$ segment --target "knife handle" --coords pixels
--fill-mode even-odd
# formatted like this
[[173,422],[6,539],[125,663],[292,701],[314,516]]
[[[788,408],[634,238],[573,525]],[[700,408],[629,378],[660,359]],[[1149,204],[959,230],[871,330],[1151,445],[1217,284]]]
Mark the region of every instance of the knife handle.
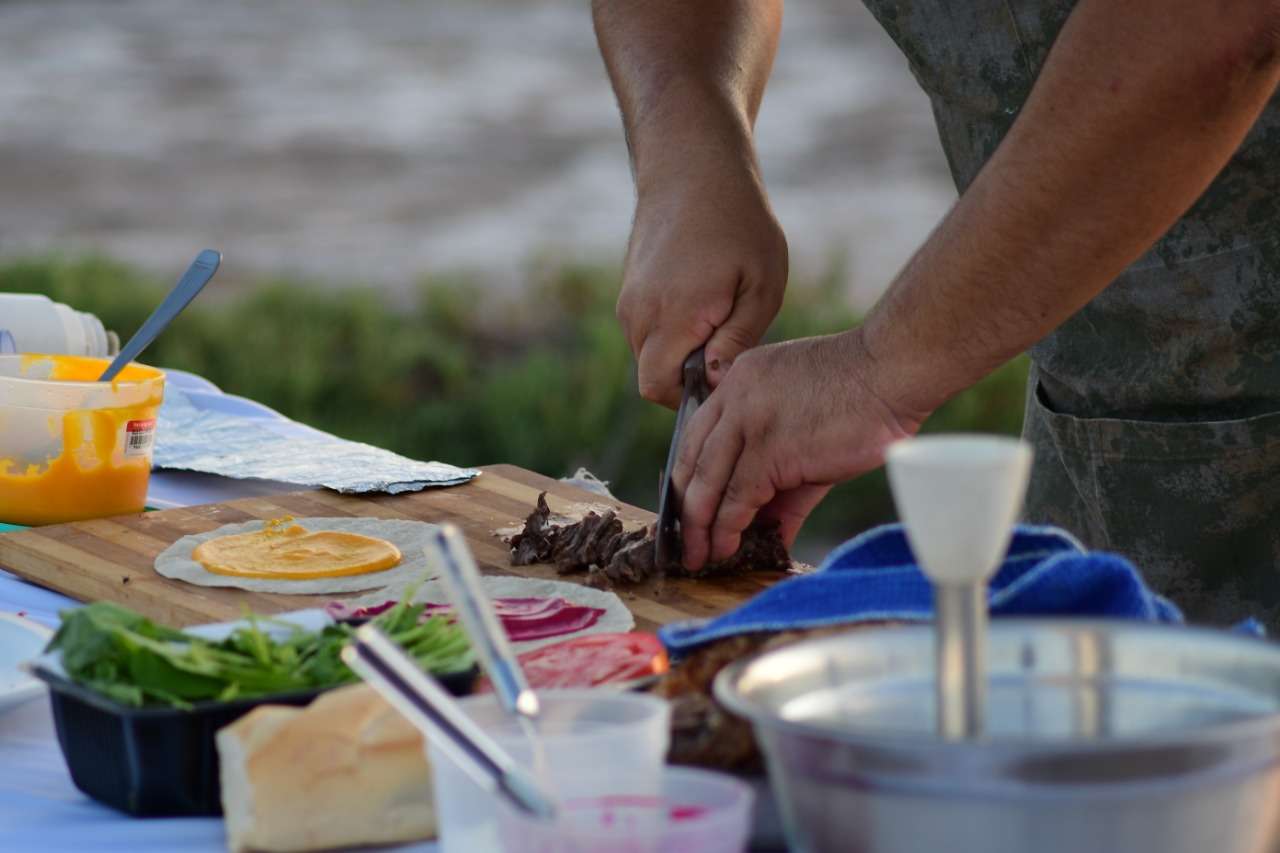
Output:
[[687,357],[683,365],[683,374],[684,394],[686,398],[693,398],[699,403],[703,403],[710,392],[707,380],[705,354],[705,347],[700,347]]

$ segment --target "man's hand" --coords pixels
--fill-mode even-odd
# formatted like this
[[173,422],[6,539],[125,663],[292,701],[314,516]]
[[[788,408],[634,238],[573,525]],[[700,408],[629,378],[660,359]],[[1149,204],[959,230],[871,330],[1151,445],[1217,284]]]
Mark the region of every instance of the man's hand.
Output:
[[714,388],[736,355],[757,343],[779,308],[787,275],[786,242],[766,200],[751,132],[775,55],[781,23],[782,0],[592,0],[593,15],[603,58],[618,96],[639,198],[617,313],[639,364],[639,390],[644,397],[674,408],[680,397],[680,365],[698,346],[707,345],[708,380]]
[[618,317],[638,363],[638,387],[644,398],[675,408],[681,396],[681,365],[690,352],[705,344],[709,383],[714,388],[740,353],[758,343],[780,307],[787,278],[787,248],[784,234],[769,209],[762,187],[749,169],[708,166],[697,182],[680,182],[670,191],[654,191],[640,198],[627,255],[623,286],[617,306]]
[[866,353],[858,329],[838,335],[803,339],[753,349],[741,355],[687,427],[673,476],[677,491],[683,495],[681,528],[685,566],[692,572],[735,553],[742,531],[758,515],[779,521],[784,540],[790,547],[803,521],[832,485],[880,466],[889,443],[917,432],[924,415],[906,411],[886,394]]

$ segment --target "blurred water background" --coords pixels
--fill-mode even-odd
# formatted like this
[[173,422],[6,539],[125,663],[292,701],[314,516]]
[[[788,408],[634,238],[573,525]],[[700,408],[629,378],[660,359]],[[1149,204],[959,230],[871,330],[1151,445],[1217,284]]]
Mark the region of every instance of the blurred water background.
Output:
[[[424,273],[467,270],[491,287],[519,288],[530,260],[617,262],[628,232],[632,193],[618,116],[596,47],[586,0],[55,0],[0,1],[0,254],[94,249],[150,268],[169,269],[205,243],[224,247],[231,271],[285,273],[400,290]],[[856,0],[792,0],[787,5],[782,46],[757,130],[763,168],[801,279],[840,261],[849,293],[861,305],[873,298],[954,198],[927,105],[896,50]]]

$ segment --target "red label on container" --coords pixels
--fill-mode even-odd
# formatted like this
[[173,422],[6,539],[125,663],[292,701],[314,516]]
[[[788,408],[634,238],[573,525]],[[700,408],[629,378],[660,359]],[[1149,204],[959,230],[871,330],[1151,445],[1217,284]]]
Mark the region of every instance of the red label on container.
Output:
[[150,454],[154,443],[156,419],[135,420],[128,421],[125,426],[124,457],[130,457],[146,456]]

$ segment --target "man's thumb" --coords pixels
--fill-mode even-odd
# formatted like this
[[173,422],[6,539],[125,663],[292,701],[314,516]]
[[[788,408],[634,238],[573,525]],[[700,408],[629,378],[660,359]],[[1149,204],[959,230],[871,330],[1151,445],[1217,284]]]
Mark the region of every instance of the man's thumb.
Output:
[[777,311],[776,306],[767,306],[757,299],[745,299],[741,298],[726,321],[715,330],[705,345],[708,382],[713,389],[718,385],[734,361],[742,352],[757,345],[767,330]]

